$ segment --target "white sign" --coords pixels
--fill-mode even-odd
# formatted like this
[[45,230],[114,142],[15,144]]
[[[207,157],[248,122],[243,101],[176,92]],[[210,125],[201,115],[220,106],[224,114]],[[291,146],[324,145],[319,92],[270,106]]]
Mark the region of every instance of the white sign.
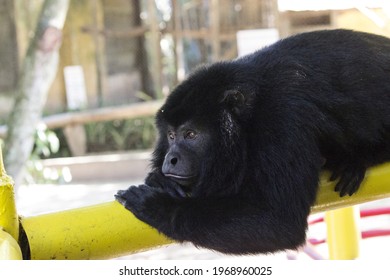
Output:
[[279,34],[277,29],[257,29],[255,30],[242,30],[237,32],[237,38],[238,56],[243,56],[251,53],[264,47],[272,44],[276,42],[279,38]]
[[81,66],[77,65],[69,66],[64,67],[64,75],[66,92],[68,108],[71,110],[75,110],[83,108],[87,106],[87,98],[85,80],[83,70]]

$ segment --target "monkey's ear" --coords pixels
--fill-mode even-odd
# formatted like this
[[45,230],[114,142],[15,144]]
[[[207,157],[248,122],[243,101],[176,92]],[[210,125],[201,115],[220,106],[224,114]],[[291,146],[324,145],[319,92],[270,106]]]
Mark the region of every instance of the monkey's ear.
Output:
[[236,90],[228,90],[226,91],[225,91],[222,99],[222,103],[224,103],[227,107],[230,110],[234,113],[238,115],[240,114],[243,109],[245,109],[245,106],[246,102],[245,97],[240,91]]

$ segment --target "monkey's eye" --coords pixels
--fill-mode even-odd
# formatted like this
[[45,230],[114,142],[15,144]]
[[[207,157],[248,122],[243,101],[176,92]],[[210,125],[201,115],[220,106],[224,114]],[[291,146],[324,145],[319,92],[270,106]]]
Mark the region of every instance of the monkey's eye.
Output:
[[170,140],[174,140],[176,135],[175,134],[174,132],[170,131],[168,133],[168,137]]
[[189,140],[193,139],[197,136],[196,132],[192,131],[193,130],[189,130],[187,131],[186,131],[185,135],[185,139],[189,139]]

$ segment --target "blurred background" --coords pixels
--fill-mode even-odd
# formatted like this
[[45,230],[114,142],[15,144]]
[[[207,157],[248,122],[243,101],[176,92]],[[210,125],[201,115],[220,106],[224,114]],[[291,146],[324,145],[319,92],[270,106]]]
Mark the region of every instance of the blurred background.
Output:
[[[0,135],[6,168],[15,181],[19,210],[24,216],[113,200],[115,191],[141,182],[147,173],[150,155],[156,136],[153,115],[170,91],[199,65],[238,57],[296,33],[322,29],[346,28],[390,36],[390,1],[378,0],[184,0],[0,0]],[[388,217],[381,219],[381,224],[389,225],[390,221]],[[195,248],[190,247],[188,255],[193,256]],[[173,257],[185,258],[174,253]]]

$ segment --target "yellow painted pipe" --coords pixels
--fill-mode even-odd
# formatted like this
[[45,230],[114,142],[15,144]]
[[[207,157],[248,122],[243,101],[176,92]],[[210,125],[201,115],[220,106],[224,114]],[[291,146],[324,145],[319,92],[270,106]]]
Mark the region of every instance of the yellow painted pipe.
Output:
[[0,147],[0,260],[18,260],[22,259],[22,254],[19,246],[17,242],[19,235],[19,222],[16,210],[14,196],[13,182],[11,178],[6,174],[3,163],[2,157],[1,144]]
[[340,198],[338,193],[333,190],[335,186],[334,182],[328,182],[329,174],[324,172],[321,177],[319,190],[317,196],[316,204],[312,208],[312,213],[322,212],[358,204],[390,197],[390,163],[385,164],[379,165],[368,170],[365,178],[357,193],[356,193],[351,196],[345,196]]
[[19,230],[19,223],[15,205],[14,194],[13,181],[11,177],[6,174],[3,163],[2,157],[1,146],[0,147],[0,228],[7,232],[16,240],[18,240]]
[[155,229],[135,218],[135,216],[116,201],[102,204],[65,211],[21,219],[22,224],[28,238],[30,246],[31,259],[102,259],[113,258],[156,247],[174,242],[163,235],[158,233]]
[[328,211],[325,215],[325,220],[327,227],[327,240],[329,255],[329,259],[336,260],[347,260],[356,259],[359,255],[359,243],[361,236],[358,226],[359,216],[359,209],[355,206]]
[[[33,217],[22,218],[21,222],[26,233],[30,245],[31,259],[104,259],[117,257],[163,245],[173,242],[149,226],[140,221],[116,201],[103,204]],[[319,212],[357,204],[390,196],[390,164],[384,164],[370,170],[366,179],[358,192],[352,196],[340,198],[334,191],[334,183],[327,182],[327,174],[322,178],[317,203],[313,208],[313,212]]]
[[0,228],[0,260],[22,260],[22,254],[19,246],[17,242],[11,235],[4,231]]

